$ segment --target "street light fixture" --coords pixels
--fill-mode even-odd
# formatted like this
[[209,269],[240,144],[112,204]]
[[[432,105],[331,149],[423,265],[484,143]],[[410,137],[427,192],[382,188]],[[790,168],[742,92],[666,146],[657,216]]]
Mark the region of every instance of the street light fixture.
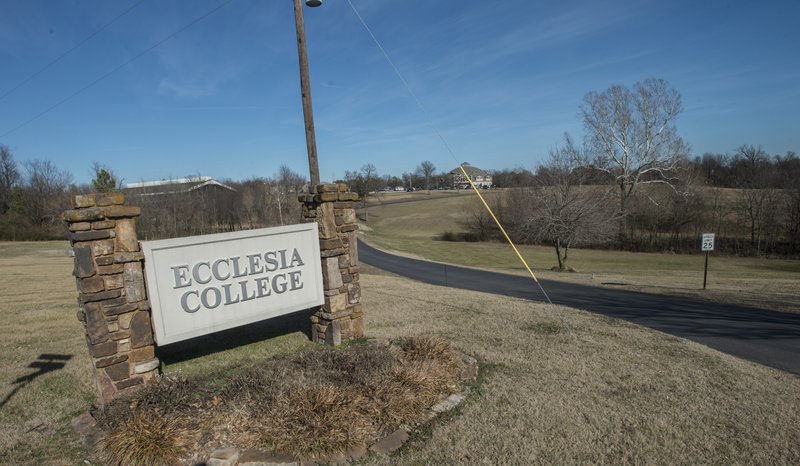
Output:
[[[305,127],[309,166],[311,188],[314,189],[320,182],[312,107],[305,33],[301,0],[294,0],[294,9],[296,25],[298,53],[300,70],[301,90]],[[307,0],[306,3],[309,7],[316,7],[322,4],[321,0]]]

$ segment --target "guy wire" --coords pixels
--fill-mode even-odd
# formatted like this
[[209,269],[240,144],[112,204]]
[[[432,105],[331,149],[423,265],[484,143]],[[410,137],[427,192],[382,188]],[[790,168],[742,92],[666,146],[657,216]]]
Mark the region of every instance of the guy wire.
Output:
[[[535,283],[536,283],[550,305],[553,305],[553,303],[537,278],[506,232],[504,228],[495,215],[463,167],[459,162],[453,151],[447,141],[441,133],[424,105],[414,92],[386,51],[353,4],[351,0],[346,0],[359,21],[380,51],[387,62],[412,98],[425,115],[428,123],[441,141],[446,149],[453,159],[459,166],[470,185],[494,220],[497,225],[514,251],[529,273]],[[556,312],[563,327],[574,337],[573,333],[561,314]]]

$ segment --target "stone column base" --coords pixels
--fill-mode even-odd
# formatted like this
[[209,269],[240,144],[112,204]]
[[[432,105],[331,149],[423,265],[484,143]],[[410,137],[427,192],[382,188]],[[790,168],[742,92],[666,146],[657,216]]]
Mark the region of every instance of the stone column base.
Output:
[[355,203],[358,199],[357,194],[347,192],[347,186],[343,184],[323,184],[313,188],[312,194],[299,196],[303,205],[304,221],[315,221],[319,226],[320,248],[325,298],[325,304],[318,309],[312,317],[312,341],[335,346],[354,338],[360,338],[364,334],[363,311],[360,303],[361,291],[359,280]]
[[325,311],[324,307],[319,310],[311,317],[312,325],[312,340],[317,343],[328,344],[328,345],[337,346],[343,342],[352,339],[364,337],[364,319],[362,307],[358,304],[344,311],[334,314],[329,313]]

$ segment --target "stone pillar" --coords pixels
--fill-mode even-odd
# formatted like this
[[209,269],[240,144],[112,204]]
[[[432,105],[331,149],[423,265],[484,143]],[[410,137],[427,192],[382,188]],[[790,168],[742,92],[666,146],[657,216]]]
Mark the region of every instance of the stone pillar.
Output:
[[63,220],[68,224],[70,241],[74,254],[74,274],[77,282],[79,311],[78,318],[84,324],[89,352],[92,358],[100,403],[104,404],[112,399],[122,390],[148,382],[156,377],[159,365],[155,352],[149,302],[146,296],[143,272],[143,257],[135,231],[135,219],[140,213],[140,207],[124,206],[124,196],[119,193],[77,195],[73,202],[74,209],[63,213]]
[[325,299],[325,304],[316,311],[312,317],[312,337],[315,342],[336,346],[343,341],[361,337],[364,333],[363,312],[360,302],[361,294],[357,247],[357,232],[355,204],[359,196],[355,193],[348,193],[346,184],[323,184],[312,188],[312,193],[300,196],[299,200],[303,203],[303,222],[316,221],[319,227],[320,247]]

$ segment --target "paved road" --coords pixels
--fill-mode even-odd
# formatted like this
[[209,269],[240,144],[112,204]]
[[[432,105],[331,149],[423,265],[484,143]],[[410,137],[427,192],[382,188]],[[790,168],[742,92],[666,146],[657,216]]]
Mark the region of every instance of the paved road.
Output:
[[[695,341],[729,354],[800,375],[800,314],[784,313],[681,297],[658,295],[545,280],[539,280],[554,303],[581,309],[621,319]],[[427,283],[541,301],[546,299],[530,278],[472,269],[406,258],[389,254],[359,242],[359,259],[368,264],[393,273]]]

